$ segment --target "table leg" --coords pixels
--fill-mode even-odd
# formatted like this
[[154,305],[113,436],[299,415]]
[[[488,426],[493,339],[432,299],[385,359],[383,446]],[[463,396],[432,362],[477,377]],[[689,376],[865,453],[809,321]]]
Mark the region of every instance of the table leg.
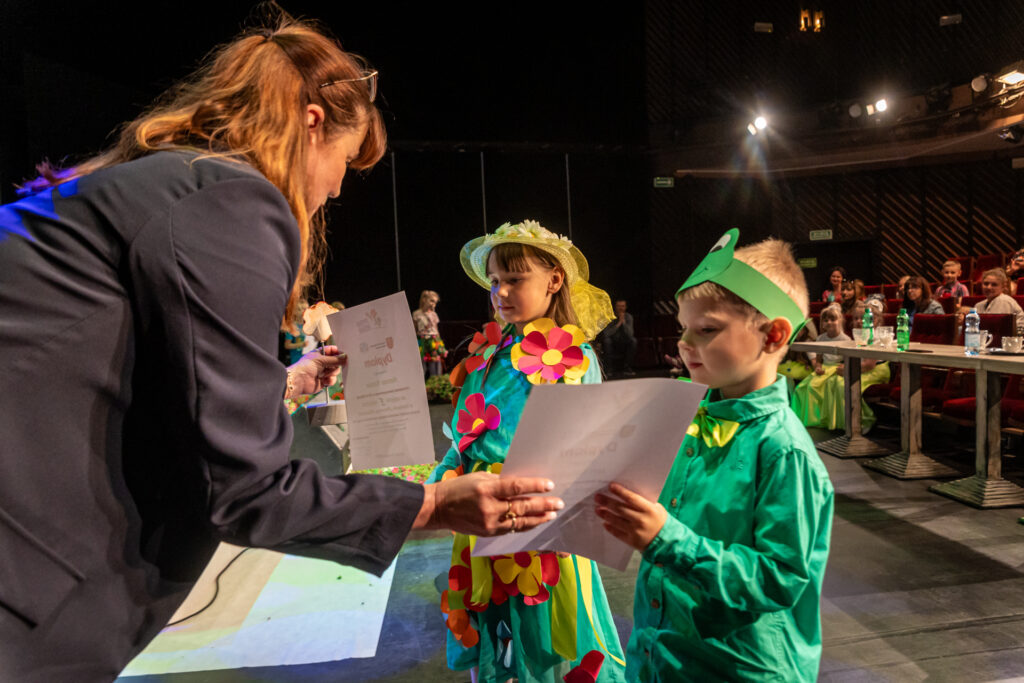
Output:
[[921,449],[922,437],[922,405],[921,366],[904,362],[901,366],[901,451],[888,456],[864,462],[863,466],[900,479],[916,479],[960,476],[960,471],[945,465],[923,454]]
[[844,391],[845,435],[816,444],[817,450],[841,458],[847,458],[885,455],[891,453],[891,451],[864,437],[861,432],[861,358],[847,357],[844,360]]
[[976,469],[974,476],[930,486],[930,490],[979,508],[1008,507],[1024,505],[1024,489],[1001,477],[1001,418],[1000,409],[1001,389],[998,375],[979,368],[976,374]]

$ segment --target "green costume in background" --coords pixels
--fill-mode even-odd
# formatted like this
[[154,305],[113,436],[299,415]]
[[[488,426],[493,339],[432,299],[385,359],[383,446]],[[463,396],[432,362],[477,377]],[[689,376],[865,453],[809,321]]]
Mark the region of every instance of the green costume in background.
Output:
[[[818,427],[831,430],[845,430],[845,381],[837,365],[825,365],[823,375],[811,374],[801,381],[793,391],[791,406],[804,426],[811,427]],[[879,362],[875,367],[861,375],[861,392],[873,385],[888,382],[890,378],[889,362]],[[876,422],[876,416],[866,402],[861,398],[861,428],[863,433],[867,433]]]
[[[523,594],[507,596],[499,603],[492,597],[498,592],[499,576],[519,569],[512,559],[470,558],[467,549],[476,539],[456,533],[449,587],[441,605],[448,615],[447,654],[449,668],[462,671],[478,665],[480,682],[503,681],[516,677],[521,682],[561,683],[563,678],[590,651],[599,651],[604,657],[598,682],[625,681],[623,666],[612,659],[624,657],[596,564],[584,558],[543,553],[543,572],[538,571],[539,582],[521,578],[519,585],[538,590],[543,600]],[[525,402],[533,387],[526,374],[512,366],[511,345],[492,344],[481,357],[492,357],[488,365],[470,365],[452,423],[453,445],[429,479],[438,482],[446,472],[470,473],[503,462],[516,430]],[[599,364],[589,344],[579,346],[590,364],[579,383],[600,383]],[[476,601],[487,603],[479,612],[468,605]],[[569,650],[574,650],[574,659],[561,656]],[[474,642],[478,636],[479,642],[467,648],[463,641]],[[460,592],[455,588],[467,585],[473,586]],[[515,560],[523,560],[526,553],[519,553]],[[554,575],[558,580],[552,585],[547,583]],[[511,343],[520,343],[524,337],[518,336]],[[465,441],[465,447],[460,454],[459,445]],[[570,419],[565,429],[573,428]]]
[[833,491],[828,475],[807,432],[790,409],[784,377],[773,384],[738,399],[722,399],[716,390],[701,405],[711,419],[739,423],[735,433],[724,445],[711,447],[699,436],[686,436],[659,499],[669,515],[665,525],[643,554],[634,602],[634,627],[627,651],[629,681],[707,681],[746,680],[791,682],[816,680],[821,654],[820,598],[831,530]]

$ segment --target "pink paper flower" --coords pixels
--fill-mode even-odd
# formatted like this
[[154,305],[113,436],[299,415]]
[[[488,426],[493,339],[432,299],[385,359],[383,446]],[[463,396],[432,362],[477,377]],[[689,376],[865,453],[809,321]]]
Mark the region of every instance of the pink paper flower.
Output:
[[470,355],[466,360],[466,370],[470,373],[484,366],[497,350],[506,346],[512,341],[511,337],[505,339],[503,344],[501,328],[496,322],[489,322],[484,327],[482,332],[476,332],[468,347]]
[[534,384],[552,384],[562,380],[570,384],[578,384],[589,367],[589,360],[584,354],[580,346],[586,340],[583,332],[574,325],[556,326],[552,319],[542,318],[525,325],[525,338],[511,349],[511,362],[516,369],[527,375],[527,380]]
[[495,405],[486,406],[483,393],[476,393],[467,397],[464,405],[466,409],[460,409],[456,429],[459,433],[463,435],[458,444],[459,452],[463,452],[470,444],[486,431],[496,429],[500,424],[501,418],[499,409]]

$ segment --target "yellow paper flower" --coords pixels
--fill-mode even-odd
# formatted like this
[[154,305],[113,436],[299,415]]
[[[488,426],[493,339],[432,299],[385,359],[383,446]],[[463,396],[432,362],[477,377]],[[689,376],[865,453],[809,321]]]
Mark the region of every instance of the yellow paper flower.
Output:
[[582,330],[571,324],[559,328],[550,318],[541,318],[526,325],[524,329],[524,339],[511,348],[511,362],[516,369],[527,375],[527,380],[534,384],[553,384],[562,381],[568,384],[579,384],[589,366],[589,361],[580,347],[586,340]]

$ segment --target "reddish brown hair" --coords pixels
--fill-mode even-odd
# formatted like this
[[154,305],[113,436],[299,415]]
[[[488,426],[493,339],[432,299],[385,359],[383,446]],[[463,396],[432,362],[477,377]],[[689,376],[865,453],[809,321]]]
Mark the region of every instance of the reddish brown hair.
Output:
[[61,170],[45,162],[36,167],[41,176],[23,186],[23,191],[36,191],[160,150],[193,150],[205,157],[218,157],[247,162],[260,171],[286,198],[297,223],[302,245],[302,260],[283,321],[289,322],[298,299],[320,274],[326,250],[323,212],[306,206],[306,170],[308,143],[306,105],[317,104],[324,109],[323,133],[326,140],[367,123],[367,132],[357,157],[349,167],[358,170],[371,168],[385,154],[386,135],[380,113],[370,100],[367,80],[357,80],[320,87],[338,80],[360,79],[366,66],[359,56],[344,52],[339,43],[313,22],[295,19],[276,8],[271,27],[246,31],[235,39],[214,49],[198,70],[162,95],[150,108],[121,128],[116,141],[110,149],[72,168]]

